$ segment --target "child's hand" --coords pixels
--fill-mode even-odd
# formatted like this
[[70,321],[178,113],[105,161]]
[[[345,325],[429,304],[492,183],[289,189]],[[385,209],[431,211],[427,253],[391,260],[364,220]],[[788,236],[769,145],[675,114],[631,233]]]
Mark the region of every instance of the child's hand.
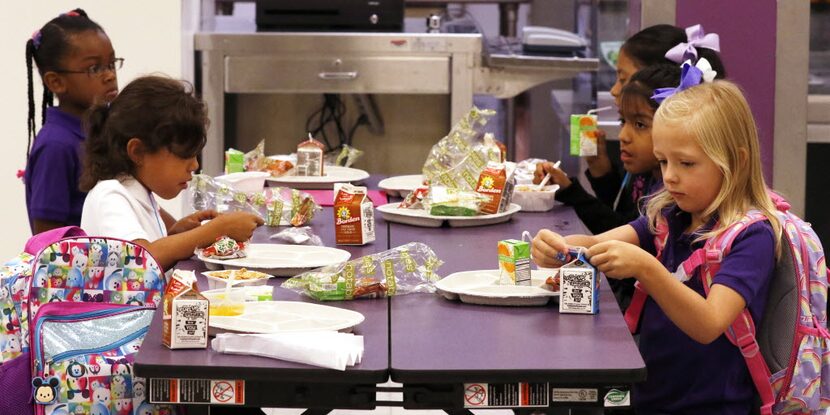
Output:
[[561,266],[567,257],[568,247],[564,238],[560,235],[546,229],[541,229],[533,239],[532,244],[531,255],[534,261],[539,267],[550,268],[555,268]]
[[201,210],[182,218],[173,225],[168,232],[169,235],[185,232],[200,226],[202,221],[214,219],[219,214],[214,210]]
[[219,234],[228,236],[237,241],[246,241],[250,239],[256,227],[264,223],[262,218],[252,213],[246,212],[232,212],[219,215],[209,223],[219,230]]
[[636,245],[620,241],[606,241],[597,244],[588,249],[587,254],[590,259],[591,264],[595,266],[609,278],[622,279],[636,277],[648,271],[648,269],[656,264],[660,265],[656,258]]
[[598,129],[597,132],[597,155],[585,157],[585,161],[587,162],[589,171],[592,177],[596,178],[604,176],[611,172],[612,165],[608,156],[606,138],[606,134],[604,130]]
[[537,163],[534,175],[533,183],[538,184],[542,182],[546,174],[550,173],[551,177],[549,183],[552,184],[558,184],[562,190],[568,188],[572,183],[565,172],[558,168],[554,167],[554,164],[549,162],[545,162],[541,163]]

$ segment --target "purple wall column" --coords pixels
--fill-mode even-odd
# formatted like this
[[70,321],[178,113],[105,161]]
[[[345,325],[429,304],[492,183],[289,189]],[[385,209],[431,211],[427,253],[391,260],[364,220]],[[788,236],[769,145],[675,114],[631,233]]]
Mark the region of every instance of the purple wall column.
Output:
[[775,1],[765,0],[733,0],[729,1],[709,0],[677,0],[677,26],[684,27],[700,23],[706,33],[716,33],[720,34],[721,54],[727,70],[728,78],[739,85],[743,90],[749,102],[759,130],[760,146],[765,178],[768,184],[772,184],[775,89],[777,5]]

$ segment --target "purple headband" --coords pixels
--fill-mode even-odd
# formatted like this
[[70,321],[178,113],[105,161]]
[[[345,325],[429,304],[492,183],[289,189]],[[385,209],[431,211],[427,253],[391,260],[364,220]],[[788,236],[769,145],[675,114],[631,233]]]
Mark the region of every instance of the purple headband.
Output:
[[673,62],[680,63],[688,59],[696,60],[698,56],[696,47],[704,47],[720,53],[719,42],[719,35],[713,33],[705,34],[701,25],[697,24],[689,27],[685,29],[688,42],[682,42],[675,46],[666,53],[665,57]]

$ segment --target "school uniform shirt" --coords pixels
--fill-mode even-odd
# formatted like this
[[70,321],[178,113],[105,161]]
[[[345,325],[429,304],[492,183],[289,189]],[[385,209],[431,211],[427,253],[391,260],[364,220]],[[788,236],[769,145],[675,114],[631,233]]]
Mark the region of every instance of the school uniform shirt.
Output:
[[26,202],[30,228],[34,231],[34,219],[66,223],[68,225],[79,226],[86,193],[79,191],[79,180],[82,169],[81,155],[85,135],[78,117],[64,112],[54,106],[46,109],[46,121],[35,138],[27,163],[24,177]]
[[99,181],[89,193],[85,202],[81,222],[81,227],[88,235],[120,238],[129,241],[143,239],[152,242],[168,235],[159,212],[159,208],[152,193],[132,176],[126,176],[116,179]]
[[[755,389],[744,360],[737,348],[723,334],[709,345],[700,344],[685,334],[671,321],[650,296],[644,306],[640,329],[639,347],[647,368],[647,380],[635,386],[631,397],[638,413],[705,414],[750,414]],[[713,277],[713,284],[721,284],[730,288],[743,297],[755,322],[761,322],[775,262],[775,247],[774,234],[769,223],[765,221],[749,226],[734,240],[730,253],[722,260],[720,271]],[[669,227],[669,236],[660,260],[671,273],[696,249],[702,247],[704,242],[693,242],[697,235],[683,233],[691,222],[691,216],[675,206],[664,211]],[[637,233],[641,247],[650,253],[655,254],[654,236],[648,228],[648,220],[644,215],[631,223]],[[703,296],[704,292],[702,282],[697,274],[684,284]],[[715,222],[713,218],[703,229],[711,229]]]

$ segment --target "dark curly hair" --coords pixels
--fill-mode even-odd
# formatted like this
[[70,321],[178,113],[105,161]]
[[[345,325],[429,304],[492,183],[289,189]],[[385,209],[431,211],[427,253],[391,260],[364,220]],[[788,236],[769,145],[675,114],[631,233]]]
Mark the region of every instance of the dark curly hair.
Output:
[[[660,24],[643,29],[626,40],[621,48],[630,58],[634,60],[638,67],[643,68],[657,64],[664,63],[677,64],[664,57],[667,51],[680,43],[688,41],[685,30],[672,25]],[[697,47],[698,58],[706,58],[717,73],[716,78],[721,79],[726,78],[726,70],[718,52],[707,48]]]
[[651,99],[651,97],[657,88],[675,87],[680,83],[681,69],[679,66],[673,63],[663,63],[647,67],[640,70],[635,73],[621,91],[620,106],[621,111],[640,102],[647,102],[654,111],[660,106],[657,102]]
[[[73,35],[91,30],[105,32],[100,26],[89,18],[84,10],[78,8],[66,13],[62,14],[48,22],[28,39],[25,46],[28,87],[28,114],[27,118],[28,140],[26,156],[28,160],[32,142],[35,136],[36,125],[35,120],[35,111],[33,68],[35,64],[41,77],[47,72],[60,70],[62,61],[70,53],[72,45],[70,40]],[[46,122],[46,108],[53,106],[53,93],[43,84],[43,94],[41,108],[41,126]]]
[[194,96],[192,85],[186,82],[160,76],[144,76],[136,79],[129,83],[110,104],[100,104],[93,107],[86,113],[85,124],[88,136],[85,142],[86,154],[80,186],[82,191],[90,191],[99,180],[113,179],[125,174],[135,175],[136,165],[127,154],[127,143],[132,138],[140,138],[147,152],[152,153],[165,149],[182,158],[191,158],[200,153],[206,142],[207,117],[205,104]]

